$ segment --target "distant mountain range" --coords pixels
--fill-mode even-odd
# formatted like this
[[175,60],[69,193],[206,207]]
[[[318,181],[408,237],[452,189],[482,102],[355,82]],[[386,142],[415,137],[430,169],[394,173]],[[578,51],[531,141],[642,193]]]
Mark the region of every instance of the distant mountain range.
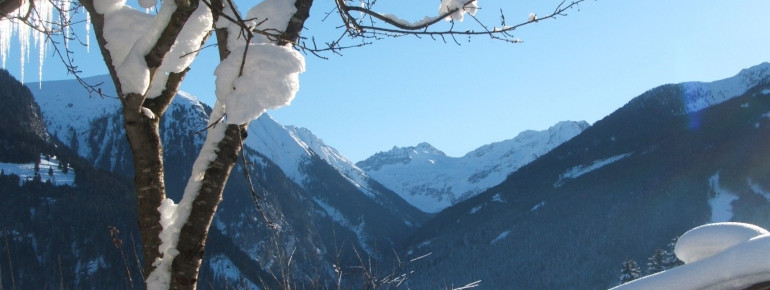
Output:
[[385,152],[380,152],[356,164],[370,176],[397,193],[411,204],[425,212],[435,213],[458,202],[471,197],[501,182],[511,173],[580,133],[590,125],[586,122],[573,122],[563,121],[544,131],[523,131],[515,138],[486,145],[474,150],[459,158],[449,157],[426,142],[413,147],[395,148]]
[[[486,145],[456,159],[425,143],[381,152],[355,165],[307,129],[281,125],[265,115],[250,125],[243,153],[245,160],[234,169],[209,237],[201,282],[240,288],[279,288],[284,281],[275,277],[288,274],[297,285],[335,287],[339,272],[349,287],[362,283],[363,269],[374,275],[398,274],[411,289],[449,288],[480,280],[486,289],[591,289],[612,287],[621,262],[631,258],[641,262],[687,229],[709,221],[739,220],[770,227],[770,148],[766,148],[770,137],[770,64],[766,63],[741,71],[737,76],[712,83],[695,82],[661,86],[648,91],[590,127],[586,122],[561,122],[542,132],[526,131],[511,139]],[[29,164],[46,155],[72,164],[76,177],[71,185],[43,185],[0,177],[0,193],[10,202],[0,220],[15,253],[9,258],[24,266],[0,272],[3,289],[14,277],[19,288],[44,288],[58,284],[52,277],[65,277],[65,288],[99,288],[117,280],[140,286],[140,272],[132,258],[126,260],[119,255],[133,255],[137,237],[131,179],[133,173],[131,158],[122,128],[118,99],[88,96],[76,81],[53,81],[28,89],[8,77],[0,79],[0,92],[13,92],[3,99],[14,114],[0,114],[0,126],[1,164]],[[170,197],[179,199],[204,136],[198,133],[205,127],[210,109],[192,96],[180,91],[160,127],[165,150],[166,184]],[[109,76],[87,78],[88,83],[102,83],[102,92],[114,91]],[[111,225],[121,229],[122,248],[117,248],[107,230]],[[243,172],[254,178],[256,191],[265,201],[255,201]],[[57,226],[56,233],[74,242],[64,245],[44,229]],[[59,216],[74,212],[88,212],[84,217],[66,221]],[[58,255],[65,273],[55,275]],[[266,226],[267,220],[279,226],[277,233]]]

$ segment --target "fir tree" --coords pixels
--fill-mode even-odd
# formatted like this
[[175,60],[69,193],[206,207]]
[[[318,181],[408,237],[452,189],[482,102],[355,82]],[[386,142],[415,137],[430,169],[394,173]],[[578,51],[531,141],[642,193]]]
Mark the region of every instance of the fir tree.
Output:
[[623,262],[619,278],[620,284],[624,284],[640,277],[641,271],[634,259],[630,259]]
[[668,244],[668,250],[664,252],[663,260],[661,265],[665,271],[666,270],[685,264],[676,257],[674,249],[678,238],[673,238],[671,243]]
[[661,249],[656,249],[652,257],[648,258],[647,267],[646,273],[649,275],[663,271],[668,269],[664,265],[665,260],[667,257],[667,252]]

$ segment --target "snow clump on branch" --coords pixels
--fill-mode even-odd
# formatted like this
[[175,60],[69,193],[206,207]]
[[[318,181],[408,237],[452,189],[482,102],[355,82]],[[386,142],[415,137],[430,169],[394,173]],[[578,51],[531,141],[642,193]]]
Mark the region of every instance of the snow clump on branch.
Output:
[[459,9],[445,18],[445,20],[449,21],[454,20],[463,21],[466,12],[474,17],[478,9],[478,1],[472,0],[442,0],[442,1],[439,7],[439,13],[440,15],[456,9]]
[[289,104],[299,89],[299,74],[305,70],[305,57],[289,44],[281,46],[275,44],[280,33],[284,31],[296,11],[295,0],[265,0],[249,10],[246,16],[246,25],[269,35],[255,34],[249,43],[239,26],[222,17],[216,24],[218,28],[228,28],[228,41],[227,45],[231,52],[218,66],[215,72],[216,78],[216,92],[218,103],[224,105],[228,124],[243,124],[257,118],[268,109],[277,108]]
[[241,58],[246,48],[241,48],[231,53],[229,57],[222,61],[215,71],[216,78],[216,94],[219,102],[225,105],[228,124],[242,124],[257,118],[268,109],[276,108],[289,104],[294,97],[299,88],[299,73],[304,72],[305,68],[304,57],[289,45],[281,46],[270,44],[251,44],[248,48],[243,65],[242,75],[238,76],[241,66]]
[[149,15],[126,5],[124,0],[109,0],[107,1],[93,1],[97,12],[104,15],[105,22],[103,34],[107,43],[106,47],[109,51],[124,94],[135,93],[143,94],[149,90],[147,97],[152,98],[158,96],[163,89],[169,72],[179,73],[191,64],[203,39],[214,21],[209,8],[201,4],[190,17],[181,31],[171,49],[164,58],[162,63],[153,80],[153,88],[149,88],[150,84],[150,73],[145,57],[157,42],[162,32],[168,24],[176,8],[174,1],[164,1],[157,15]]

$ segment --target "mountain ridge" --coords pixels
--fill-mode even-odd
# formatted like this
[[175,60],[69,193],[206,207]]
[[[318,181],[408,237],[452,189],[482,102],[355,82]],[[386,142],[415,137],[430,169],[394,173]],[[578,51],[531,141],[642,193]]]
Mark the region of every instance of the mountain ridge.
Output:
[[[565,143],[513,173],[501,184],[441,212],[414,234],[406,251],[414,256],[431,251],[428,261],[415,267],[413,288],[430,288],[452,280],[471,281],[482,280],[485,287],[527,289],[588,289],[607,288],[617,285],[617,273],[621,263],[630,259],[643,262],[658,249],[664,248],[674,238],[697,225],[717,221],[741,221],[765,226],[770,223],[770,202],[764,194],[770,186],[770,153],[765,145],[770,140],[770,83],[763,76],[755,82],[725,100],[684,115],[686,90],[680,85],[663,85],[647,91]],[[460,262],[473,267],[457,268]],[[593,271],[573,271],[576,267]]]
[[590,127],[587,122],[562,121],[543,131],[528,130],[520,132],[515,138],[484,145],[460,157],[450,157],[426,142],[413,146],[400,148],[394,146],[391,150],[378,153],[356,164],[370,176],[396,192],[403,198],[426,213],[436,213],[449,206],[472,196],[503,181],[505,177],[521,166],[533,160]]

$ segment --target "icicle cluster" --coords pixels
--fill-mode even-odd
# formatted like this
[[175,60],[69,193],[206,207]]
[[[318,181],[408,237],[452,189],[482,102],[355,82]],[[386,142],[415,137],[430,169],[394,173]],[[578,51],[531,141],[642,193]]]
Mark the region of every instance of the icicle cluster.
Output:
[[[20,63],[20,80],[24,82],[25,67],[30,57],[30,51],[33,46],[37,49],[39,66],[38,71],[39,80],[42,80],[43,67],[47,48],[47,42],[51,35],[63,33],[65,47],[69,45],[70,24],[73,11],[71,9],[72,0],[31,0],[22,4],[19,8],[0,19],[0,58],[4,69],[14,39],[18,40]],[[86,17],[86,32],[88,32],[90,24],[90,18]]]

